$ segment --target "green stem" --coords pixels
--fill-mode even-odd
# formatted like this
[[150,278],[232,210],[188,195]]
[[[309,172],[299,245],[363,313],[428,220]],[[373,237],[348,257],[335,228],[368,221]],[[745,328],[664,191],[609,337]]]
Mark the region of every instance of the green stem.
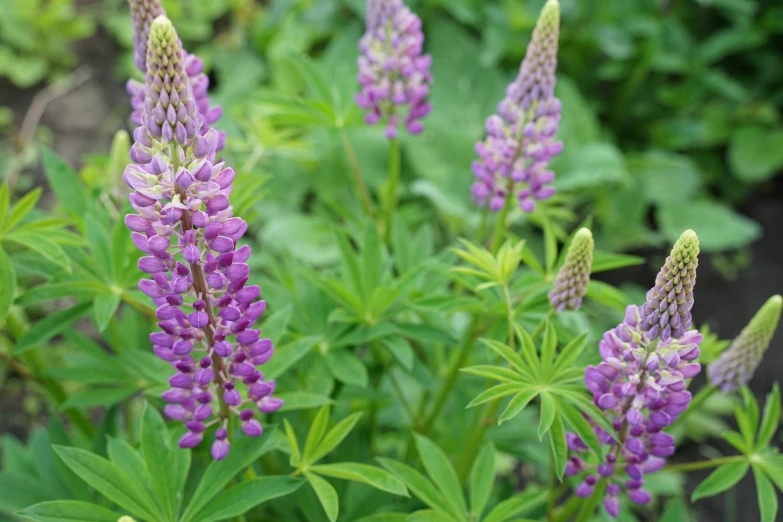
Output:
[[550,308],[547,314],[543,320],[537,325],[536,329],[531,336],[532,339],[535,343],[543,332],[548,322],[552,320],[556,314],[556,310],[554,308]]
[[368,215],[372,218],[374,217],[374,212],[372,203],[369,192],[363,178],[356,154],[348,136],[344,129],[340,129],[340,137],[347,156],[351,171],[363,204]]
[[546,516],[546,520],[549,522],[553,522],[554,518],[554,509],[558,498],[559,488],[556,487],[557,477],[556,479],[555,466],[556,466],[553,452],[549,450],[549,478],[548,491],[549,495]]
[[422,424],[422,428],[421,433],[427,434],[435,421],[440,414],[456,382],[459,371],[465,364],[472,350],[476,337],[476,331],[479,321],[478,317],[474,316],[466,332],[464,339],[457,356],[453,361],[446,376],[444,383],[437,396],[434,407]]
[[493,254],[497,253],[502,243],[506,230],[506,221],[510,206],[507,200],[497,219],[492,239],[490,250]]
[[480,224],[476,231],[476,236],[474,240],[477,243],[483,240],[484,237],[486,236],[489,213],[488,207],[482,208]]
[[675,426],[683,422],[684,418],[688,416],[692,412],[697,410],[712,394],[719,390],[714,386],[709,384],[703,388],[694,396],[689,405],[687,410],[680,415],[672,425]]
[[389,141],[388,179],[385,188],[385,195],[382,200],[383,206],[383,233],[388,242],[391,232],[392,218],[397,205],[399,180],[400,176],[400,155],[399,142],[396,137]]
[[662,469],[669,471],[691,471],[714,468],[724,464],[745,461],[748,457],[744,455],[739,455],[735,456],[729,456],[716,459],[668,465]]

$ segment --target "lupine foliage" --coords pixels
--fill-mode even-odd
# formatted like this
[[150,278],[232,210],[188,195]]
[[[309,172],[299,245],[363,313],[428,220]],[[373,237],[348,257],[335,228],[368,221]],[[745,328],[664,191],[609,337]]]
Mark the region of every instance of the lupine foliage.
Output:
[[[728,490],[752,470],[762,521],[775,521],[783,468],[776,441],[782,401],[776,384],[762,409],[747,387],[770,346],[781,312],[781,297],[772,297],[731,344],[695,327],[693,311],[698,310],[699,224],[679,231],[649,290],[613,286],[599,279],[605,271],[642,264],[639,257],[609,252],[593,234],[601,218],[583,220],[562,202],[569,185],[553,188],[558,154],[572,146],[559,124],[570,115],[556,93],[560,7],[556,0],[546,0],[515,79],[498,106],[473,116],[485,122],[487,137],[474,149],[453,147],[463,164],[450,181],[482,208],[455,211],[420,173],[433,166],[421,146],[436,150],[444,136],[437,100],[465,96],[464,82],[452,82],[426,50],[431,28],[437,50],[438,33],[400,0],[368,0],[364,36],[354,33],[316,59],[288,53],[276,64],[299,80],[275,93],[265,91],[243,99],[239,118],[212,104],[208,78],[201,58],[184,50],[182,35],[157,0],[129,0],[136,68],[145,78],[128,82],[132,112],[129,131],[117,133],[109,157],[90,161],[78,173],[50,149],[41,153],[47,186],[21,194],[7,182],[0,189],[0,357],[44,402],[49,423],[32,429],[25,443],[9,435],[2,438],[0,512],[9,517],[38,521],[173,522],[252,521],[471,522],[633,520],[682,521],[701,516],[699,500]],[[723,437],[734,454],[691,462],[680,447]],[[687,499],[683,485],[689,471],[714,468]],[[712,412],[733,409],[738,432],[729,430]],[[712,415],[714,422],[696,432],[693,421]],[[307,191],[299,191],[297,177],[312,172]],[[700,381],[701,360],[710,364],[708,385]],[[504,96],[500,81],[486,100]]]

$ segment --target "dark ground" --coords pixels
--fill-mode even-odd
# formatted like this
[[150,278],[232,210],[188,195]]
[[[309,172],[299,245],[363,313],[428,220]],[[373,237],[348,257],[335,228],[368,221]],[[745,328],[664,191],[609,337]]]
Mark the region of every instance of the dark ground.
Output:
[[[743,210],[746,215],[760,223],[765,235],[750,248],[752,258],[748,267],[742,270],[734,280],[727,281],[706,256],[700,265],[696,293],[697,304],[694,308],[694,323],[700,325],[706,323],[724,338],[733,338],[769,296],[783,291],[783,245],[780,234],[783,217],[783,181],[773,181],[757,190],[749,199]],[[104,154],[108,151],[113,133],[123,127],[129,108],[123,82],[114,76],[113,67],[119,50],[111,37],[100,31],[96,36],[77,45],[80,63],[90,68],[91,77],[76,89],[50,103],[47,107],[40,124],[51,131],[54,149],[72,164],[78,165],[83,154]],[[699,522],[751,522],[759,519],[755,488],[750,475],[738,485],[735,494],[738,512],[736,518],[727,518],[724,497],[715,497],[699,501],[694,506]],[[24,385],[16,378],[0,384],[0,433],[10,433],[23,437],[33,422],[23,409]],[[780,330],[750,386],[761,402],[777,380],[783,364],[783,334]],[[19,124],[35,94],[35,89],[22,91],[0,80],[0,101],[14,110],[15,122]],[[655,277],[656,269],[650,264],[613,273],[614,282],[633,281],[645,286]],[[703,458],[697,445],[681,448],[676,460],[699,460]],[[709,472],[689,474],[688,491],[692,490]],[[710,442],[730,454],[734,450],[721,441]],[[783,521],[783,514],[777,519]]]

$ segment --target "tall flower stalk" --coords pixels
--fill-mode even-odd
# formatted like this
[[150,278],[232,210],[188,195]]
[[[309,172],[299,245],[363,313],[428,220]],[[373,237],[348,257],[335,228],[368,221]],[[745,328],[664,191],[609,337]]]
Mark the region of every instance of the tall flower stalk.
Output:
[[139,260],[139,268],[152,278],[140,280],[139,287],[158,306],[156,313],[160,330],[150,335],[154,352],[176,370],[163,397],[168,403],[165,415],[184,422],[188,430],[179,443],[183,449],[200,445],[208,428],[216,427],[211,455],[219,461],[229,452],[228,423],[230,414],[238,416],[243,431],[252,437],[263,432],[255,411],[267,413],[278,410],[283,401],[272,397],[275,381],[265,381],[257,367],[267,362],[274,352],[270,339],[261,339],[259,330],[252,327],[266,308],[258,286],[248,284],[250,246],[236,247],[248,226],[241,218],[233,216],[229,199],[235,174],[234,170],[215,158],[220,139],[218,132],[208,126],[199,109],[187,69],[188,60],[173,26],[165,16],[159,16],[150,24],[141,123],[134,133],[135,143],[131,149],[132,162],[122,176],[133,191],[129,199],[136,213],[127,215],[124,222],[132,231],[133,242],[146,255]]
[[783,306],[783,297],[776,295],[767,300],[728,348],[722,353],[720,358],[708,367],[708,373],[711,384],[725,392],[733,391],[749,383],[760,364],[777,328]]
[[542,10],[516,80],[507,87],[506,96],[498,105],[497,112],[486,120],[487,137],[475,145],[479,159],[472,164],[476,180],[470,189],[477,204],[492,211],[502,211],[499,221],[505,222],[506,214],[514,199],[524,212],[533,212],[536,202],[550,198],[556,192],[551,185],[555,174],[547,168],[549,161],[562,151],[562,143],[554,140],[560,118],[561,104],[554,94],[559,32],[559,5],[557,0],[548,0]]
[[[595,472],[589,472],[576,489],[576,496],[591,497],[599,480],[606,480],[604,507],[615,518],[619,512],[619,495],[624,489],[632,503],[643,504],[650,502],[650,494],[644,490],[644,474],[658,471],[665,463],[665,459],[674,453],[674,437],[662,431],[674,422],[688,407],[692,395],[687,390],[687,381],[699,373],[700,365],[696,361],[702,336],[697,330],[680,331],[679,327],[690,326],[690,311],[693,301],[693,288],[699,250],[698,239],[693,231],[687,230],[678,240],[657,277],[656,284],[647,295],[647,300],[641,308],[632,305],[627,308],[624,322],[604,334],[599,346],[602,362],[597,366],[587,366],[584,380],[596,404],[607,415],[618,437],[596,426],[595,430],[601,443],[610,447],[604,458],[600,456]],[[587,447],[577,435],[568,434],[568,445],[573,454],[566,468],[566,475],[577,475],[586,470],[585,459],[589,457]],[[678,327],[671,327],[671,320],[679,317]],[[671,283],[672,289],[663,294]],[[649,310],[660,311],[654,315]],[[687,320],[682,318],[687,311]]]

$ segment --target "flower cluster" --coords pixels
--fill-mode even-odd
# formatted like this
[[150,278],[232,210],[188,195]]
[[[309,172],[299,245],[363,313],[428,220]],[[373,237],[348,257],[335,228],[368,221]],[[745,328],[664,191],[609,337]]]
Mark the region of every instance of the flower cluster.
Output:
[[[674,422],[687,408],[692,396],[686,389],[687,381],[698,374],[701,367],[697,360],[702,336],[697,330],[689,330],[678,336],[671,335],[663,339],[655,334],[662,332],[649,327],[649,316],[644,313],[645,307],[654,306],[649,300],[657,298],[657,293],[651,292],[644,307],[628,306],[623,323],[604,334],[599,346],[602,362],[597,366],[587,366],[584,382],[594,398],[594,403],[609,417],[618,438],[596,426],[595,430],[601,442],[610,448],[593,473],[587,475],[575,491],[579,497],[592,496],[596,482],[601,478],[608,482],[604,504],[608,512],[616,517],[619,511],[619,493],[624,489],[632,502],[643,505],[650,501],[650,495],[643,488],[645,474],[659,470],[665,463],[666,458],[674,453],[674,438],[662,430]],[[699,240],[691,230],[681,236],[658,277],[658,281],[675,271],[696,277],[687,268],[692,262],[695,266]],[[565,469],[568,476],[584,472],[587,447],[577,435],[568,434],[568,445],[573,454]],[[672,265],[671,260],[681,260]]]
[[764,304],[728,348],[722,353],[720,358],[708,367],[708,373],[711,384],[726,392],[733,391],[747,384],[752,378],[770,344],[778,325],[783,305],[783,297],[775,295]]
[[[134,59],[138,68],[142,73],[146,73],[147,67],[147,49],[151,24],[159,16],[165,16],[165,11],[162,6],[160,0],[129,0],[134,29]],[[195,55],[184,52],[183,57],[184,70],[188,77],[196,107],[203,120],[203,127],[205,131],[218,121],[222,114],[222,108],[218,106],[210,107],[210,101],[207,93],[209,86],[209,77],[203,72],[204,66],[203,61]],[[145,99],[145,88],[144,83],[131,79],[126,83],[126,88],[131,98],[131,104],[132,108],[131,121],[135,126],[141,126]],[[222,150],[225,142],[225,133],[219,131],[216,151]]]
[[361,89],[355,100],[359,107],[369,111],[365,118],[367,123],[373,125],[383,120],[387,121],[386,138],[393,139],[397,136],[399,120],[398,110],[407,104],[408,112],[404,123],[410,134],[420,134],[423,130],[422,119],[430,112],[431,106],[426,100],[432,78],[430,72],[431,56],[422,54],[424,39],[420,19],[400,0],[368,0],[366,23],[366,31],[359,43],[360,55],[358,59],[358,79]]
[[[239,416],[244,433],[256,437],[263,432],[253,409],[268,413],[278,410],[283,401],[272,397],[276,383],[265,381],[257,367],[271,358],[274,347],[253,326],[266,308],[258,286],[248,285],[250,247],[235,248],[248,227],[242,219],[233,216],[229,199],[235,172],[214,157],[220,140],[218,133],[205,125],[195,101],[181,43],[170,21],[161,15],[150,24],[141,126],[135,130],[131,158],[135,163],[128,166],[122,177],[133,190],[129,200],[137,213],[124,218],[136,246],[147,255],[139,260],[139,269],[153,277],[141,281],[138,287],[156,303],[160,330],[150,335],[154,352],[177,370],[170,380],[171,389],[163,394],[167,416],[185,422],[188,431],[179,442],[183,449],[201,444],[206,428],[217,424],[211,455],[222,460],[228,452],[227,425],[230,411]],[[240,383],[246,387],[244,397],[240,390]]]
[[560,119],[561,103],[554,95],[559,29],[559,5],[557,0],[548,0],[542,10],[517,78],[507,88],[506,97],[498,104],[497,113],[486,120],[487,138],[476,145],[476,152],[480,158],[472,164],[476,180],[472,186],[472,195],[479,206],[498,211],[505,207],[507,199],[515,196],[522,211],[531,212],[535,209],[535,202],[550,198],[556,192],[550,184],[554,179],[554,172],[547,170],[548,162],[562,151],[562,143],[554,140]]
[[559,313],[565,310],[578,310],[581,306],[582,300],[587,291],[587,286],[589,282],[593,257],[594,242],[591,230],[582,227],[575,235],[568,250],[564,264],[558,272],[551,291],[548,295],[550,303]]

